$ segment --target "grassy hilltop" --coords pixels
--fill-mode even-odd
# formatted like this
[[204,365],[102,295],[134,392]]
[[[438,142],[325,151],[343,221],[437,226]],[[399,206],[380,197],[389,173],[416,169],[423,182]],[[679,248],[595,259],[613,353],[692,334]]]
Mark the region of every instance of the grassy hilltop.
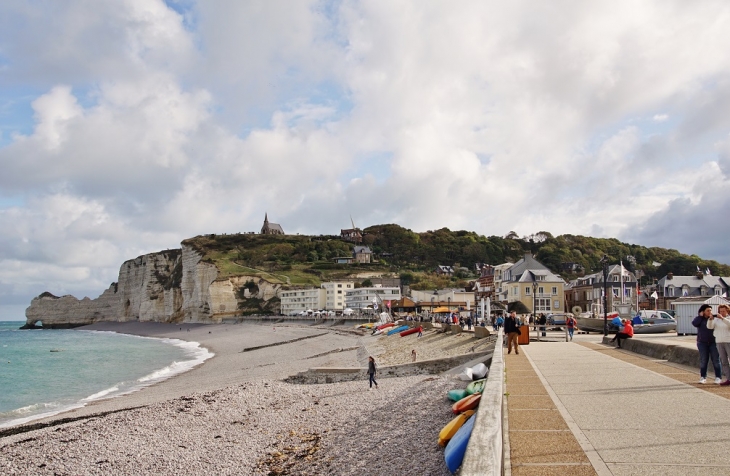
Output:
[[[365,280],[368,275],[395,276],[415,289],[430,289],[465,285],[468,280],[475,278],[475,263],[501,264],[508,261],[515,262],[529,252],[554,272],[569,280],[580,275],[566,270],[564,263],[575,263],[584,270],[580,274],[587,274],[600,269],[600,259],[607,254],[612,264],[621,261],[630,271],[643,270],[642,284],[671,272],[677,275],[694,275],[698,266],[704,271],[708,267],[716,276],[730,276],[730,266],[696,256],[683,254],[676,250],[628,244],[612,238],[607,239],[570,235],[553,236],[547,231],[521,238],[511,231],[506,237],[481,235],[467,231],[452,231],[446,228],[418,233],[394,224],[372,226],[364,229],[363,245],[369,246],[374,251],[373,264],[334,264],[332,258],[352,255],[353,244],[341,240],[339,236],[269,235],[248,234],[202,235],[182,242],[203,254],[203,259],[218,266],[221,279],[238,275],[255,275],[278,284],[294,286],[316,286],[326,281],[347,278]],[[438,264],[457,267],[455,276],[450,278],[438,277],[432,272]]]

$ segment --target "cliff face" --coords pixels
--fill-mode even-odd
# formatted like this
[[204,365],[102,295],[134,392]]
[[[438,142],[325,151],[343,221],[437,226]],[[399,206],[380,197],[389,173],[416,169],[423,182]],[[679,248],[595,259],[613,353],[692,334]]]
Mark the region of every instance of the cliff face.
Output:
[[201,261],[201,255],[190,247],[183,245],[181,249],[148,254],[123,263],[120,269],[118,282],[113,284],[96,299],[85,298],[80,300],[70,295],[59,297],[44,293],[32,300],[30,307],[26,310],[26,327],[33,327],[39,320],[46,328],[73,327],[101,321],[212,322],[219,322],[223,318],[237,315],[248,299],[268,301],[277,295],[279,287],[254,276],[239,276],[218,280],[218,271],[215,265]]

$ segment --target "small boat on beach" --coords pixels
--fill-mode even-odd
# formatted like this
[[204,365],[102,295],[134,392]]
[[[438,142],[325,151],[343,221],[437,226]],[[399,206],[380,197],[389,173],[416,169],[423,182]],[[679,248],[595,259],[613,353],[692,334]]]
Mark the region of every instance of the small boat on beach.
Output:
[[472,367],[472,370],[473,378],[477,379],[481,379],[485,377],[487,375],[488,371],[488,370],[487,366],[483,363],[479,363]]
[[482,393],[484,386],[486,382],[486,379],[479,379],[481,380],[476,380],[470,383],[466,388],[466,393],[470,395],[477,393]]
[[452,412],[455,414],[459,414],[464,412],[468,410],[472,410],[478,407],[481,397],[481,393],[476,393],[463,398],[452,405]]
[[454,390],[449,390],[447,393],[448,398],[452,401],[456,402],[464,398],[469,395],[466,389],[452,389]]
[[458,430],[447,445],[444,453],[444,457],[447,467],[451,473],[455,473],[462,464],[467,446],[474,427],[476,416],[472,415]]
[[390,322],[383,324],[377,326],[376,328],[377,330],[381,330],[385,329],[389,327],[394,327],[396,323]]
[[458,378],[463,381],[467,381],[469,382],[473,381],[473,373],[472,368],[468,367],[467,366],[458,376]]
[[410,327],[406,325],[398,327],[395,328],[392,328],[388,330],[386,335],[390,336],[390,335],[394,334],[399,333],[408,329]]
[[469,410],[455,417],[448,423],[444,427],[440,432],[438,442],[439,446],[446,446],[447,442],[452,439],[457,432],[463,425],[475,412],[474,410]]
[[423,331],[423,329],[420,325],[419,327],[412,328],[408,330],[403,331],[398,334],[402,337],[404,337],[413,334],[418,333]]

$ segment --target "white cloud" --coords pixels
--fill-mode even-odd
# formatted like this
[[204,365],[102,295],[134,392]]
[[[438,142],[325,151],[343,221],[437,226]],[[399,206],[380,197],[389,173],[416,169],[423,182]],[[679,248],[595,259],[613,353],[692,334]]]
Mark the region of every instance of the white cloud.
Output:
[[[633,237],[650,246],[661,242],[678,249],[696,244],[687,236],[667,232],[669,213],[691,220],[692,210],[716,206],[703,187],[727,177],[730,91],[730,59],[724,49],[730,41],[730,7],[724,2],[641,2],[535,4],[352,2],[192,2],[184,15],[171,10],[163,1],[127,0],[105,5],[84,0],[32,3],[13,0],[0,6],[0,85],[30,94],[31,128],[1,123],[2,131],[15,131],[10,143],[0,148],[0,195],[16,205],[0,209],[0,259],[11,264],[0,278],[1,300],[39,285],[37,275],[20,272],[20,266],[49,271],[45,285],[95,287],[112,277],[124,259],[171,246],[194,234],[258,230],[264,212],[290,232],[335,233],[353,217],[359,226],[395,222],[418,231],[446,226],[489,234],[548,232]],[[82,274],[71,278],[58,277],[54,270],[68,268]],[[722,253],[711,238],[699,251]]]

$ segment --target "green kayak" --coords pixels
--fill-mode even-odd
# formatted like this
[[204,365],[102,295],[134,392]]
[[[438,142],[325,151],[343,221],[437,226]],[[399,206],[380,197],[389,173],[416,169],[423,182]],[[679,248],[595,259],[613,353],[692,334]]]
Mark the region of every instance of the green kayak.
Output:
[[476,393],[481,393],[483,390],[484,386],[486,382],[486,378],[474,381],[469,384],[466,389],[466,393],[469,395]]
[[447,392],[448,398],[452,401],[458,401],[468,395],[467,390],[463,389],[453,389],[455,390],[450,390]]

